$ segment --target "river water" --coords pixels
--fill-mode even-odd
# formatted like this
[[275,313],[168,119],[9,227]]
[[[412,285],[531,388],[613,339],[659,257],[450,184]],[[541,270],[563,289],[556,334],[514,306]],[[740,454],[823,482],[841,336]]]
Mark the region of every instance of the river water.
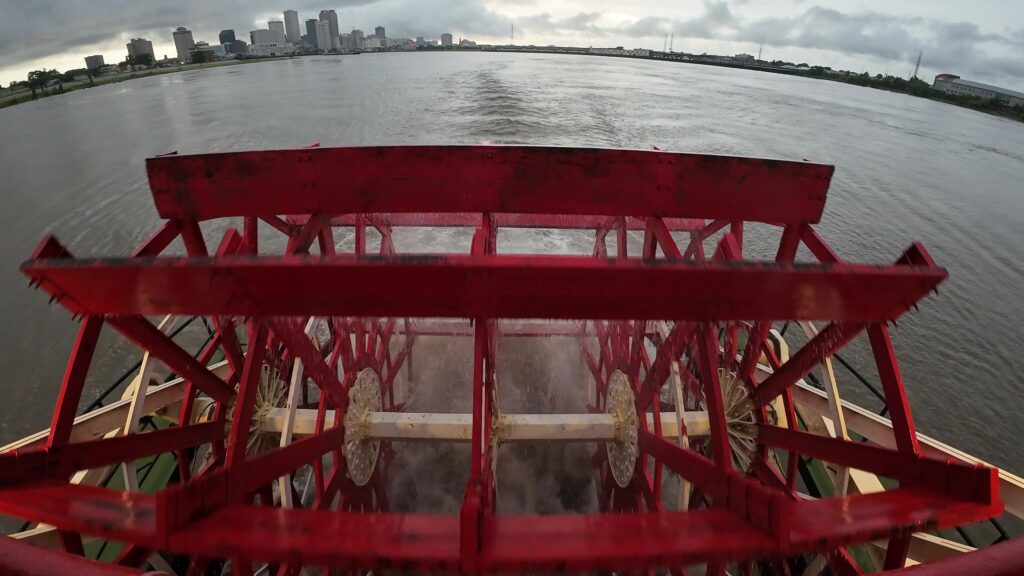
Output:
[[[1024,473],[1024,426],[1021,378],[1024,373],[1022,232],[1024,228],[1024,125],[932,101],[836,83],[739,70],[614,58],[518,54],[428,53],[306,58],[172,74],[90,89],[0,110],[0,319],[1,444],[47,426],[76,326],[40,293],[30,289],[17,268],[46,233],[53,232],[78,255],[127,255],[158,223],[145,180],[144,158],[175,150],[184,153],[299,147],[318,140],[324,146],[362,145],[511,143],[633,148],[806,159],[837,166],[824,218],[818,229],[846,260],[891,263],[914,240],[920,240],[951,274],[938,295],[930,296],[892,332],[919,430],[1001,466]],[[117,345],[104,351],[89,381],[86,400],[138,357]],[[843,396],[876,408],[878,404],[839,368]],[[846,355],[876,382],[864,341],[857,340]]]

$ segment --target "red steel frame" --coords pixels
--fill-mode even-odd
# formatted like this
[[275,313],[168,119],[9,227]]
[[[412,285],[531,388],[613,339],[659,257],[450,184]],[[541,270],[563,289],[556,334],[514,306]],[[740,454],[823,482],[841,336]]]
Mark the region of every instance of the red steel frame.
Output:
[[[283,575],[305,564],[335,568],[467,572],[648,569],[706,562],[715,574],[728,562],[782,566],[786,556],[825,552],[838,570],[857,571],[843,547],[889,537],[887,568],[903,566],[909,533],[985,519],[1000,513],[996,470],[926,457],[917,449],[911,413],[886,327],[947,277],[918,243],[888,267],[844,263],[811,227],[821,216],[833,168],[815,164],[661,152],[480,146],[316,149],[159,157],[146,162],[154,198],[165,224],[128,259],[77,259],[51,236],[21,269],[36,284],[82,320],[45,446],[0,455],[0,513],[58,527],[66,552],[81,555],[83,534],[129,543],[119,563],[139,567],[153,550],[189,555],[196,571],[214,559],[230,559],[237,573],[251,572],[254,562],[269,562]],[[686,450],[662,437],[660,418],[640,418],[638,463],[630,486],[616,487],[598,450],[600,509],[614,514],[533,517],[496,515],[490,419],[495,378],[495,340],[506,318],[577,320],[582,353],[594,378],[598,410],[603,412],[608,380],[617,369],[628,376],[640,411],[658,413],[671,365],[679,361],[688,393],[707,406],[712,432],[707,442]],[[383,482],[390,450],[383,446],[373,481],[360,488],[344,472],[342,417],[356,373],[369,366],[380,373],[385,410],[398,410],[391,383],[403,365],[411,370],[415,317],[468,318],[473,328],[426,322],[425,332],[473,335],[473,435],[470,477],[458,517],[390,513]],[[184,377],[188,383],[178,428],[69,444],[70,429],[102,324],[109,325]],[[896,451],[797,431],[788,388],[864,330],[868,333],[900,448]],[[298,358],[320,393],[315,434],[264,454],[245,454],[259,368],[269,362],[286,373]],[[68,484],[73,472],[166,452],[181,454],[209,443],[215,456],[194,473],[182,459],[182,481],[152,495]],[[896,490],[807,501],[795,497],[796,454],[881,474],[900,482]],[[735,370],[752,392],[760,425],[758,454],[749,476],[732,467],[718,369]],[[501,254],[496,241],[502,227],[594,229],[597,241],[589,257]],[[391,231],[397,226],[462,226],[476,229],[467,255],[397,255]],[[144,318],[154,314],[205,315],[218,330],[198,362]],[[772,321],[829,321],[820,334],[780,366],[766,337]],[[306,509],[275,508],[271,483],[310,464],[314,471],[316,500]],[[743,260],[744,223],[782,229],[775,262]],[[665,466],[694,485],[689,511],[664,511],[660,489]],[[243,217],[242,233],[230,227],[211,257],[199,223],[226,217]],[[284,255],[262,254],[257,240],[260,221],[288,237]],[[330,340],[318,349],[302,332],[310,317],[329,317]],[[196,424],[189,416],[198,394],[217,402],[214,420]],[[781,394],[790,417],[786,429],[769,423],[765,406]],[[354,228],[354,252],[336,255],[333,230],[341,225]],[[232,368],[225,382],[205,367],[219,349]],[[767,457],[770,450],[790,453],[788,469],[778,469]],[[629,254],[629,231],[644,232],[642,253]],[[161,256],[178,237],[186,246],[186,257]],[[761,382],[753,373],[763,356],[775,371]],[[801,245],[817,262],[793,263]],[[376,254],[367,247],[370,228],[381,238]],[[671,323],[666,339],[652,328],[659,319]],[[405,342],[395,355],[391,340],[400,332]],[[617,239],[615,255],[605,248],[609,233]],[[236,324],[248,331],[243,353]],[[543,323],[523,334],[544,335]]]

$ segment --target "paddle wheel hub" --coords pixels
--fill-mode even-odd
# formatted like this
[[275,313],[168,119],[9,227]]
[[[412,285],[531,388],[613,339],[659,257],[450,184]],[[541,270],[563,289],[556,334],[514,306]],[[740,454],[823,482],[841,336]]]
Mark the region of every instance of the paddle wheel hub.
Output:
[[[1002,512],[998,471],[980,464],[934,456],[920,446],[888,327],[948,276],[917,243],[888,265],[846,263],[813,229],[823,212],[833,167],[809,163],[642,151],[476,146],[310,149],[160,157],[147,160],[149,183],[163,225],[127,258],[78,258],[51,236],[44,240],[21,271],[81,322],[48,430],[8,446],[0,456],[0,514],[29,522],[16,543],[1,538],[0,570],[33,551],[25,543],[62,549],[45,561],[72,571],[119,574],[128,568],[197,574],[229,568],[236,573],[300,574],[304,569],[466,573],[665,570],[674,575],[704,563],[708,573],[789,574],[827,565],[838,574],[903,567],[916,533],[988,519]],[[848,439],[835,382],[819,391],[803,380],[861,334],[866,336],[882,386],[891,430],[867,443]],[[510,443],[529,443],[556,462],[555,445],[582,445],[588,461],[547,465],[575,483],[560,513],[506,514],[516,481],[499,452]],[[78,414],[101,328],[118,333],[145,352],[138,373],[119,402]],[[509,379],[508,342],[525,339],[570,349],[577,360]],[[431,465],[414,473],[456,485],[428,507],[413,494],[396,499],[393,472],[414,459]],[[208,341],[194,356],[169,335],[176,322],[197,317],[210,327]],[[835,481],[835,493],[813,496],[797,469],[812,461]],[[511,380],[522,380],[523,410],[498,411],[498,397]],[[810,335],[792,354],[773,327],[798,322]],[[572,254],[550,254],[550,238],[585,233],[586,246]],[[138,471],[172,461],[165,483],[147,488]],[[823,402],[828,401],[831,426],[809,427],[805,411]],[[548,410],[553,390],[572,391],[572,409]],[[431,246],[442,231],[468,234],[444,247]],[[886,478],[889,489],[870,490],[860,473]],[[521,234],[542,234],[541,243],[516,244]],[[418,448],[442,444],[462,447],[442,453]]]

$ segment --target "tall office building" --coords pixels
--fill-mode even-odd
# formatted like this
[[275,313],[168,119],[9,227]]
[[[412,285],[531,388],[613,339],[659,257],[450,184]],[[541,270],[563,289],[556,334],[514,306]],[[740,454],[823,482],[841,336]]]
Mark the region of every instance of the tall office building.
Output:
[[375,35],[377,38],[382,40],[386,38],[385,29],[385,27],[381,26],[377,26],[375,29]]
[[237,39],[235,33],[234,29],[227,29],[221,31],[219,35],[219,40],[220,44],[228,44],[233,43]]
[[173,36],[178,59],[182,62],[191,62],[190,52],[194,48],[195,44],[193,39],[192,32],[184,27],[179,27],[173,32]]
[[91,71],[97,70],[105,65],[104,58],[102,55],[94,55],[85,57],[86,68]]
[[330,33],[330,23],[326,20],[321,20],[316,23],[316,43],[317,49],[327,51],[332,49],[332,37]]
[[318,21],[317,19],[308,19],[305,21],[306,35],[306,40],[311,48],[316,48],[317,46],[316,28]]
[[452,34],[448,33],[443,33],[441,36],[441,47],[451,47],[453,38]]
[[272,20],[268,22],[268,29],[273,32],[279,33],[282,39],[286,37],[284,22]]
[[131,39],[129,43],[126,46],[129,58],[136,59],[145,54],[148,54],[154,62],[155,60],[155,55],[151,41],[141,38]]
[[329,25],[330,49],[336,50],[340,50],[340,42],[338,18],[336,12],[333,10],[324,10],[319,13],[319,19],[322,21],[327,21]]
[[364,47],[364,32],[358,29],[353,29],[351,33],[352,42],[353,50],[362,50]]
[[297,45],[301,41],[301,37],[298,14],[297,11],[291,10],[286,10],[283,14],[287,41]]

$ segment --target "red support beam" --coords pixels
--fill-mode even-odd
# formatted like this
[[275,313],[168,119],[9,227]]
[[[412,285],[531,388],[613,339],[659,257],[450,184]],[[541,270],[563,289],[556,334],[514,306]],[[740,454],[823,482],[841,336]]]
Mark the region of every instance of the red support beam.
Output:
[[677,361],[684,350],[687,343],[697,329],[697,324],[679,322],[675,324],[664,341],[658,348],[655,359],[650,369],[646,371],[644,380],[641,386],[641,390],[660,390],[668,376],[673,362]]
[[809,163],[662,152],[508,146],[391,147],[331,148],[169,156],[147,159],[147,172],[159,214],[168,219],[201,220],[221,217],[319,213],[334,214],[394,212],[569,214],[647,217],[720,218],[766,222],[818,222],[834,167]]
[[[296,316],[322,315],[341,316],[431,317],[670,319],[713,321],[802,320],[875,321],[896,318],[948,276],[944,269],[901,266],[835,265],[827,266],[745,262],[702,264],[563,256],[455,255],[405,255],[365,257],[342,255],[330,257],[309,257],[125,260],[31,260],[21,270],[53,295],[69,297],[61,302],[73,312],[130,315],[142,314]],[[600,291],[581,290],[580,286],[602,286]],[[413,286],[417,297],[408,297]]]
[[180,233],[180,226],[178,222],[173,220],[169,220],[164,223],[150,238],[133,253],[133,257],[155,257],[162,253],[166,247],[178,237]]
[[229,469],[236,466],[240,467],[244,465],[255,401],[259,387],[262,368],[268,343],[268,333],[262,323],[257,320],[251,322],[248,336],[249,342],[235,403],[230,432],[226,452],[225,467]]
[[710,424],[710,441],[713,455],[716,463],[719,468],[727,471],[732,469],[732,459],[721,387],[718,372],[718,344],[715,326],[710,323],[702,324],[697,336],[697,358]]
[[71,575],[80,576],[143,576],[143,572],[139,569],[105,563],[67,554],[28,544],[16,539],[0,535],[0,574],[7,576]]
[[[295,357],[302,360],[305,374],[343,410],[347,405],[347,391],[338,379],[336,371],[330,368],[304,331],[304,322],[283,318],[269,318],[265,321],[274,331],[275,335]],[[338,346],[344,351],[348,342],[348,332],[337,332],[336,337]],[[347,370],[351,360],[351,352],[347,353],[345,364]]]
[[765,405],[811,371],[817,365],[840,349],[864,329],[864,325],[859,323],[833,322],[828,325],[777,370],[765,380],[753,391],[752,398],[757,406]]
[[920,453],[916,432],[900,371],[886,326],[882,324],[872,324],[867,330],[876,365],[883,388],[897,446],[901,451],[916,454]]
[[108,323],[127,338],[151,353],[151,355],[164,363],[180,376],[192,382],[202,391],[219,402],[228,402],[235,392],[222,380],[216,376],[152,324],[140,316],[108,317]]
[[132,461],[141,458],[179,450],[218,440],[223,436],[223,422],[208,422],[177,428],[172,428],[144,433],[9,453],[0,454],[0,485],[6,486],[28,482],[37,482],[69,476],[77,471]]
[[51,422],[49,436],[46,444],[48,448],[65,445],[69,442],[74,419],[77,414],[82,392],[103,323],[103,318],[95,316],[85,316],[82,320],[65,373]]
[[801,232],[800,237],[803,243],[820,263],[838,263],[842,261],[837,254],[817,233],[810,225],[801,226]]

